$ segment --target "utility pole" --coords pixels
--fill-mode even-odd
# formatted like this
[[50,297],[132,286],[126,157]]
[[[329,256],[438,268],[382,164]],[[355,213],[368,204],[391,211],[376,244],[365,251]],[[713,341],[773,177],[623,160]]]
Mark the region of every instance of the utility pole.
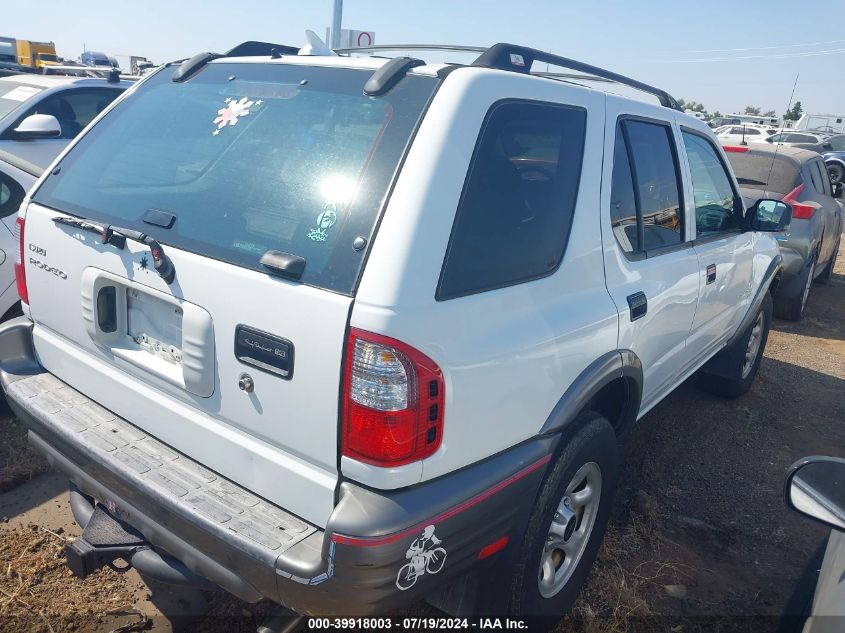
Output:
[[331,34],[331,41],[330,45],[332,49],[340,48],[340,42],[342,18],[343,0],[334,0],[334,4]]

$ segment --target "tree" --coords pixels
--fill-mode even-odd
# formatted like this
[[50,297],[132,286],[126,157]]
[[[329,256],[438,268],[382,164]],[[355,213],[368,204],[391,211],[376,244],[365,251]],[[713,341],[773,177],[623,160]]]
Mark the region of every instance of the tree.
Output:
[[798,120],[801,116],[803,114],[803,110],[801,102],[797,101],[792,108],[788,110],[784,115],[784,120]]
[[712,115],[711,118],[721,118],[722,116],[721,111],[720,113],[717,109]]
[[748,115],[750,115],[759,116],[760,114],[761,109],[759,107],[755,106],[750,106],[750,105],[745,107],[744,113]]
[[775,117],[776,115],[776,111],[772,109],[773,110],[769,110],[764,113],[763,114],[764,117]]

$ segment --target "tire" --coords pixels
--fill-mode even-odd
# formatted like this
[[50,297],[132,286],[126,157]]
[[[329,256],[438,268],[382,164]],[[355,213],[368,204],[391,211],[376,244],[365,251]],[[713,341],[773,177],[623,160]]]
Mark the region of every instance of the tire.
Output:
[[[598,552],[607,524],[618,479],[619,453],[617,439],[609,420],[596,413],[587,411],[579,414],[561,440],[562,450],[541,485],[513,571],[509,607],[510,614],[516,617],[535,616],[549,619],[541,623],[544,628],[550,627],[567,612],[575,600],[588,574]],[[571,558],[561,550],[546,546],[552,542],[552,520],[557,520],[556,529],[560,543],[578,543]],[[550,575],[544,575],[544,563],[554,561],[556,555],[561,565]],[[581,508],[576,500],[589,486],[594,492]],[[566,507],[567,521],[563,522],[564,501],[571,497],[572,503]],[[574,486],[582,475],[586,477],[583,487]],[[563,582],[557,589],[553,586],[556,580]],[[582,537],[576,537],[583,528]]]
[[827,170],[832,184],[836,184],[842,182],[845,177],[845,169],[842,165],[838,163],[831,162],[826,164]]
[[771,294],[767,293],[755,318],[740,338],[730,347],[721,352],[698,372],[698,383],[701,388],[711,393],[728,398],[735,398],[747,392],[751,387],[758,371],[765,348],[772,319],[773,305]]
[[807,301],[814,277],[817,258],[817,253],[814,253],[811,257],[810,261],[800,277],[801,281],[800,287],[804,289],[795,296],[790,298],[779,298],[776,302],[774,308],[774,313],[776,317],[794,321],[800,321],[803,317]]
[[826,285],[830,280],[832,276],[834,267],[837,261],[840,242],[837,243],[826,266],[819,276],[814,280],[821,285]]

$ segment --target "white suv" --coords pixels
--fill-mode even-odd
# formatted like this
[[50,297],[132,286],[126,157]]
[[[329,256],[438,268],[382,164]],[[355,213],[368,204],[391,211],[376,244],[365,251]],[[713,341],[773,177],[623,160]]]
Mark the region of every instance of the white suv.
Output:
[[[598,550],[617,482],[619,434],[695,371],[712,390],[736,397],[751,386],[765,345],[781,260],[774,236],[792,217],[785,204],[765,199],[746,212],[724,154],[707,125],[679,111],[669,94],[614,73],[528,48],[498,43],[468,65],[426,64],[419,59],[271,54],[238,58],[205,54],[152,74],[115,102],[52,167],[22,206],[19,275],[26,315],[0,328],[2,379],[11,407],[31,428],[31,439],[72,482],[72,505],[84,535],[68,549],[68,562],[80,576],[118,557],[160,581],[219,585],[248,601],[270,598],[303,613],[365,614],[384,611],[426,597],[448,610],[559,615],[571,604]],[[534,61],[598,75],[658,96],[659,106],[585,87],[571,76],[529,72]]]

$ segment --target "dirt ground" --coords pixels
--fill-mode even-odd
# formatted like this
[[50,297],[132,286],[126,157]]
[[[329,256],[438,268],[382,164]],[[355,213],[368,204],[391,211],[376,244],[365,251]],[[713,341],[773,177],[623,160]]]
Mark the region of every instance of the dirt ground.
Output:
[[[698,391],[691,379],[640,421],[625,438],[625,462],[612,520],[599,558],[574,609],[557,627],[558,632],[613,633],[647,631],[782,631],[784,623],[800,631],[799,622],[781,619],[783,614],[795,614],[812,592],[813,560],[828,531],[786,509],[782,500],[783,475],[789,465],[803,456],[818,454],[845,457],[845,250],[841,253],[831,283],[813,288],[804,320],[800,324],[775,320],[760,372],[751,393],[731,402]],[[0,631],[73,631],[124,632],[145,630],[254,631],[269,606],[240,604],[235,598],[148,588],[133,571],[121,575],[106,568],[82,583],[61,564],[64,541],[80,533],[71,518],[64,480],[26,447],[22,427],[0,411]],[[180,613],[180,618],[169,619],[161,613]],[[433,612],[421,604],[415,611]]]

